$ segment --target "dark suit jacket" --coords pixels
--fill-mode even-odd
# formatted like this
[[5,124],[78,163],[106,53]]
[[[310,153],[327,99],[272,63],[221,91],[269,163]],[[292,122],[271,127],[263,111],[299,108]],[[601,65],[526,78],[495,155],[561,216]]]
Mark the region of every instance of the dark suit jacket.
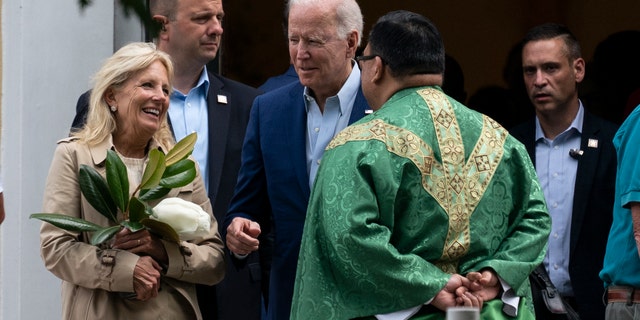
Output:
[[[591,114],[585,109],[580,148],[585,152],[579,159],[574,190],[573,208],[571,221],[569,273],[579,313],[582,320],[589,319],[600,320],[604,319],[605,306],[602,301],[604,286],[598,275],[602,267],[605,250],[612,219],[616,171],[616,155],[612,141],[617,129],[616,125]],[[526,147],[534,165],[535,163],[535,117],[530,120],[512,129],[510,133],[522,142]],[[545,311],[536,304],[537,319],[551,319],[550,315],[539,313]],[[587,145],[590,138],[598,141],[598,148],[592,148]]]
[[[261,92],[254,88],[209,72],[210,87],[207,100],[208,104],[209,151],[208,159],[209,175],[208,195],[211,200],[214,214],[221,228],[235,186],[240,165],[242,145],[253,99]],[[258,254],[253,254],[243,261],[234,261],[227,256],[227,270],[224,280],[215,286],[197,286],[199,303],[204,319],[227,320],[245,319],[249,320],[260,319],[261,311],[261,297],[260,268]],[[90,92],[86,92],[79,98],[72,127],[79,128],[85,123]],[[227,104],[218,102],[218,95],[226,96]]]
[[[259,222],[262,228],[273,218],[274,234],[274,244],[270,278],[268,314],[267,319],[289,319],[298,256],[310,192],[306,158],[306,113],[303,98],[303,86],[298,81],[294,83],[267,93],[256,98],[253,105],[242,153],[242,163],[236,188],[225,223],[225,229],[234,217],[243,217]],[[369,107],[360,89],[350,116],[349,123],[360,119]]]
[[258,89],[259,89],[265,92],[271,91],[279,88],[296,81],[299,79],[294,67],[291,63],[285,73],[268,78]]

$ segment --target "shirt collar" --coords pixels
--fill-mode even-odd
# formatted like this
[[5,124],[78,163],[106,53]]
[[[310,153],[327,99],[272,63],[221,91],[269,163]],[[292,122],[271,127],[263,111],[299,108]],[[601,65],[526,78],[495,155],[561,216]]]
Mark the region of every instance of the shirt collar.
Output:
[[[208,76],[208,73],[206,65],[205,65],[199,78],[197,84],[189,91],[194,91],[192,90],[202,88],[205,99],[209,98],[208,97],[209,90],[210,84],[210,80]],[[183,97],[188,96],[183,94],[179,91],[174,88],[173,93],[172,91],[172,96],[180,97],[181,96]]]
[[[584,118],[584,110],[582,102],[579,99],[579,109],[575,117],[568,128],[562,133],[559,136],[563,135],[566,132],[573,130],[578,134],[582,133],[583,122]],[[536,130],[535,135],[535,141],[539,141],[540,139],[544,139],[545,137],[543,132],[538,118],[536,116],[535,121]]]
[[210,80],[208,76],[208,71],[206,65],[204,67],[201,75],[196,86],[197,87],[204,86],[204,93],[206,99],[208,96],[209,89],[210,85]]
[[[341,88],[337,95],[328,98],[327,100],[333,99],[337,97],[339,103],[340,109],[340,113],[343,114],[346,112],[344,102],[351,101],[354,99],[357,94],[360,87],[360,78],[361,72],[357,64],[352,61],[352,70],[349,76]],[[310,93],[310,89],[305,86],[303,91],[305,106],[307,113],[309,110],[309,106],[310,102],[314,99]]]

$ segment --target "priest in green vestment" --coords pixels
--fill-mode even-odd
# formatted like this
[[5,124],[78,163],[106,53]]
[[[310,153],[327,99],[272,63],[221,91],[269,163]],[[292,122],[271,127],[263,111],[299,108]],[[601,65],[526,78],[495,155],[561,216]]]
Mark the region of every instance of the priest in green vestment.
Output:
[[534,319],[528,275],[543,260],[551,222],[535,171],[524,147],[496,122],[484,115],[469,109],[443,93],[440,87],[444,70],[444,47],[438,31],[430,21],[421,15],[406,11],[394,11],[380,18],[373,28],[363,55],[356,58],[362,73],[362,90],[374,112],[340,132],[327,147],[311,195],[298,263],[291,319],[444,319],[447,307],[469,306],[479,308],[481,319]]

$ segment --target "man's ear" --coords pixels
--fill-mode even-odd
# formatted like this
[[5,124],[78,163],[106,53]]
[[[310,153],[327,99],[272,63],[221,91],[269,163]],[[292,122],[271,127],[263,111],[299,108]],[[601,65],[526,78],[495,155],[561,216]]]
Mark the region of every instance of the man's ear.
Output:
[[386,66],[378,55],[373,60],[373,70],[372,68],[373,74],[370,80],[375,83],[380,81],[384,78],[386,71],[387,73]]
[[166,26],[168,23],[168,18],[162,15],[154,15],[152,18],[153,21],[157,24],[158,28],[161,32],[165,32],[166,30]]
[[347,58],[353,58],[355,57],[360,37],[358,32],[354,30],[347,36]]
[[575,59],[573,63],[573,67],[575,75],[576,82],[579,83],[584,79],[586,68],[586,64],[583,58],[577,58],[579,59]]

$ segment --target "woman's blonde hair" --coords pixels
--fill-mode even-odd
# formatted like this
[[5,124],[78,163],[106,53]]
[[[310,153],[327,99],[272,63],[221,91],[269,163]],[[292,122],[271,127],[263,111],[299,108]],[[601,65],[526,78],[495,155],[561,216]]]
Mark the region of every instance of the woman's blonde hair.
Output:
[[[82,129],[72,134],[88,145],[94,145],[101,142],[116,131],[117,127],[114,114],[104,99],[105,92],[110,89],[118,89],[135,74],[145,69],[157,61],[161,62],[167,70],[170,89],[173,82],[174,69],[169,55],[157,49],[154,43],[134,42],[124,46],[107,59],[93,78],[94,85],[91,92],[86,123]],[[153,136],[160,145],[169,149],[175,142],[167,120],[167,112],[162,116],[160,128]]]

